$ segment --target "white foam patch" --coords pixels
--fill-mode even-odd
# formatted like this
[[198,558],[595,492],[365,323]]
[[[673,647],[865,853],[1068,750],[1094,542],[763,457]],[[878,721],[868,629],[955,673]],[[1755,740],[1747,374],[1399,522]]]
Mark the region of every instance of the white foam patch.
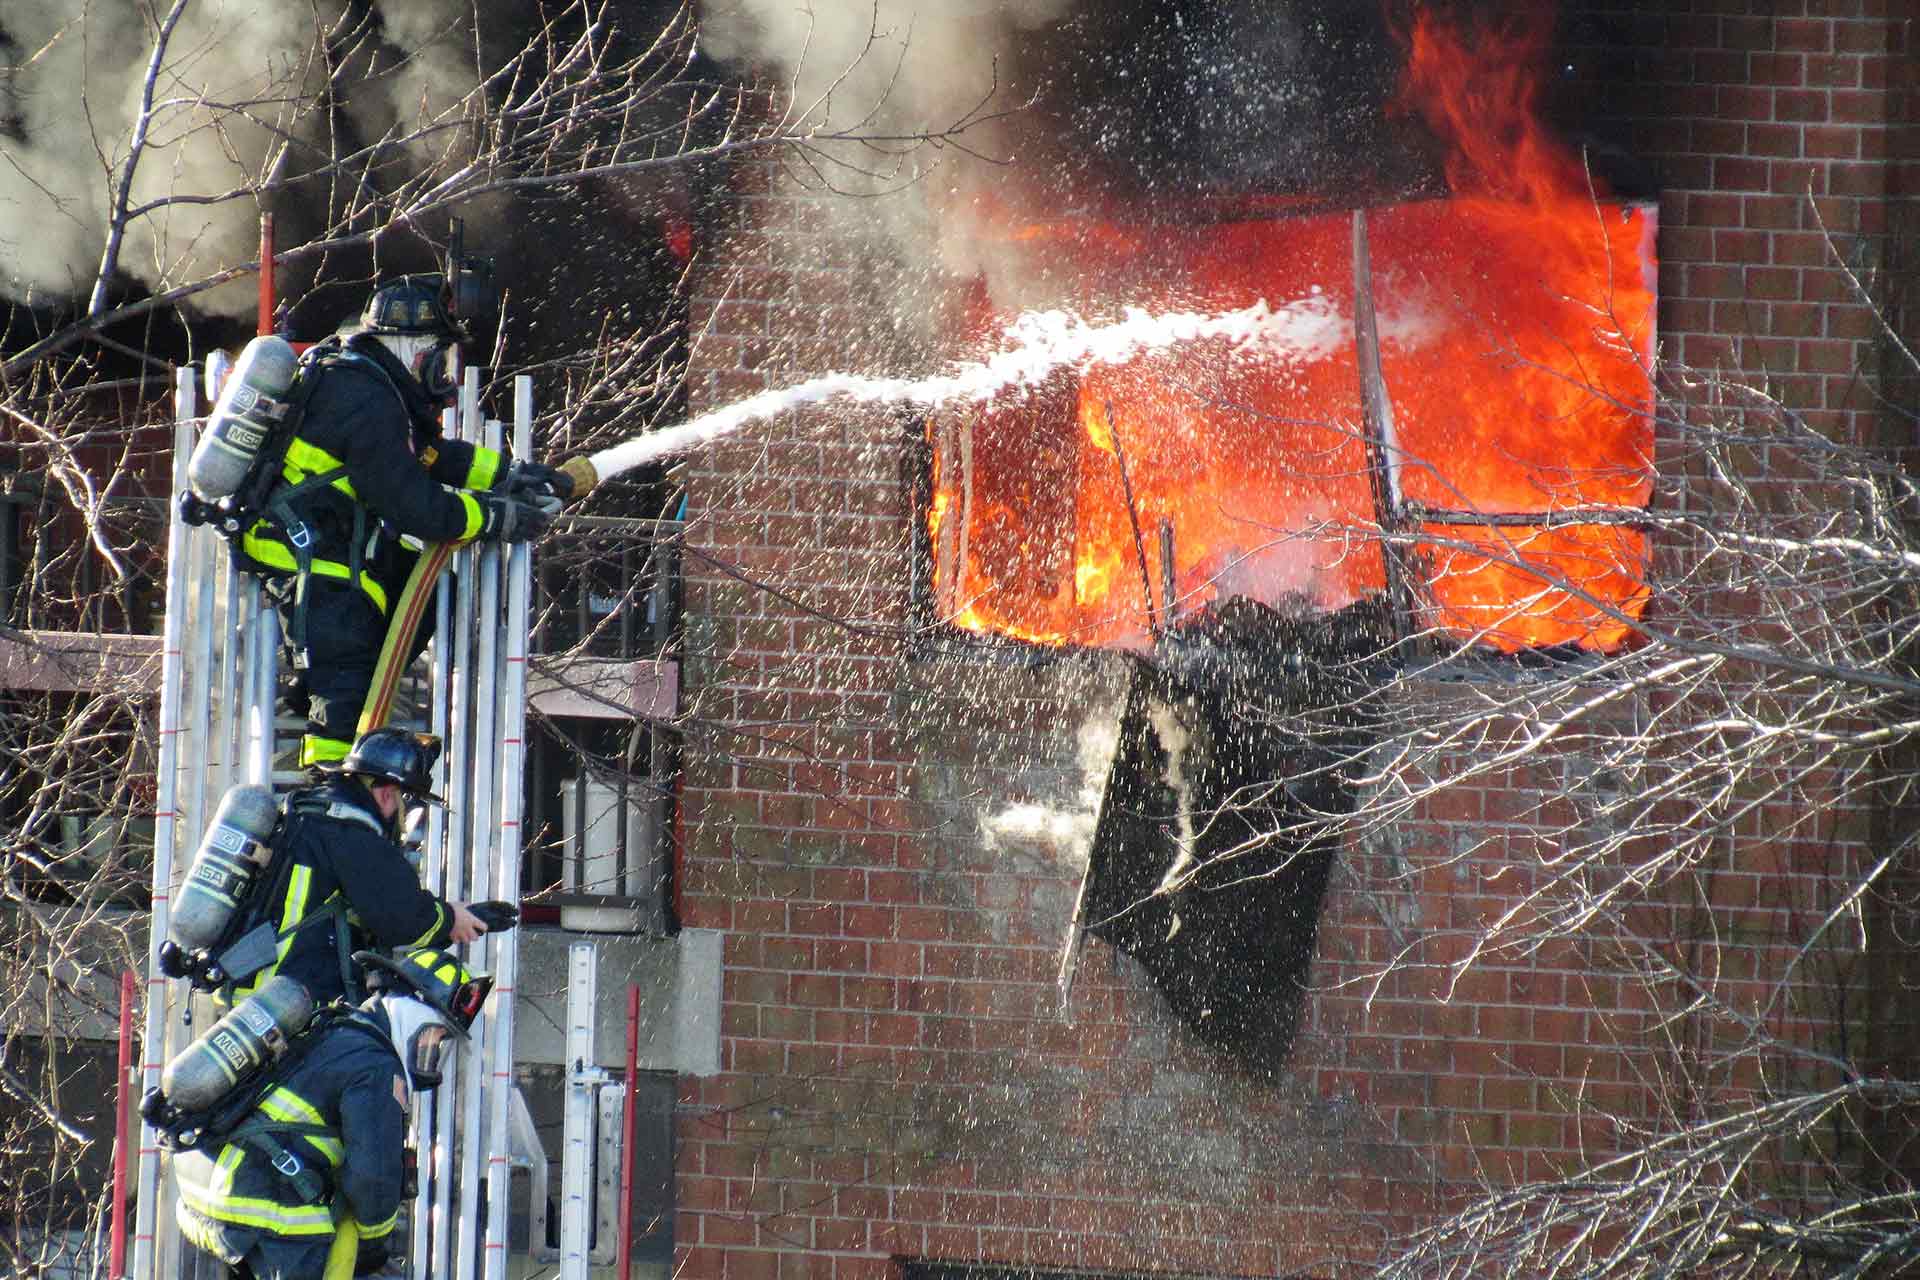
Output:
[[1076,870],[1084,867],[1090,853],[1108,775],[1118,740],[1118,709],[1094,713],[1080,727],[1077,737],[1078,788],[1073,796],[1057,806],[1023,801],[982,815],[981,827],[991,847],[998,848],[1017,843],[1042,851],[1061,864]]

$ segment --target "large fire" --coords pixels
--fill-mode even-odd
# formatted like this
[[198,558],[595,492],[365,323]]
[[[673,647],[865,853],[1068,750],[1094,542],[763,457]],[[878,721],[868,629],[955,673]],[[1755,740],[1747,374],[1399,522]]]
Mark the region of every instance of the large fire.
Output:
[[[1192,341],[1089,367],[932,425],[935,495],[930,517],[938,609],[959,626],[1047,643],[1138,644],[1170,617],[1230,594],[1336,608],[1386,587],[1382,528],[1399,538],[1414,590],[1414,623],[1504,649],[1565,644],[1607,651],[1628,642],[1646,601],[1647,538],[1617,513],[1648,502],[1653,458],[1650,369],[1654,322],[1654,210],[1603,199],[1576,162],[1533,127],[1530,80],[1488,70],[1526,62],[1528,35],[1473,47],[1425,21],[1412,32],[1404,99],[1454,142],[1450,198],[1375,208],[1364,213],[1398,510],[1382,513],[1375,497],[1356,354],[1353,214],[1278,216],[1170,224],[1139,218],[1063,218],[1017,232],[1085,280],[1084,311],[1112,317],[1120,307],[1222,313],[1264,305],[1286,318],[1285,341],[1238,345],[1223,337]],[[1163,583],[1162,547],[1171,546],[1172,598]]]

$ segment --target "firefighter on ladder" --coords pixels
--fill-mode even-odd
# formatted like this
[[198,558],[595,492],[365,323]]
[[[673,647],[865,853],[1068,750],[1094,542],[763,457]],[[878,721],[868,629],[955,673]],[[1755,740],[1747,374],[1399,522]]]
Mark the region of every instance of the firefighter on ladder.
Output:
[[304,1052],[285,1055],[291,1064],[214,1153],[195,1148],[173,1156],[178,1189],[177,1218],[184,1237],[247,1280],[305,1280],[373,1274],[386,1265],[402,1200],[410,1194],[406,1127],[409,1096],[437,1086],[450,1039],[464,1040],[492,986],[491,977],[470,975],[451,954],[423,948],[391,959],[368,952],[356,957],[380,988],[364,1003],[306,1033],[316,1039]]
[[245,995],[279,973],[299,980],[318,1006],[340,998],[359,998],[359,971],[351,958],[358,947],[432,947],[473,942],[491,929],[511,928],[518,915],[509,903],[452,903],[424,889],[398,840],[403,814],[412,805],[443,802],[431,792],[431,771],[439,753],[437,741],[391,726],[362,735],[345,758],[330,767],[326,782],[294,792],[287,801],[287,817],[280,839],[287,842],[285,875],[273,885],[264,913],[279,935],[278,955],[234,994]]
[[457,390],[457,348],[474,337],[476,317],[455,317],[444,275],[406,276],[374,292],[358,322],[303,357],[301,380],[315,379],[268,502],[269,513],[240,536],[235,547],[242,567],[262,576],[273,596],[308,710],[300,763],[309,767],[333,764],[347,755],[375,680],[376,666],[404,667],[423,645],[430,628],[394,609],[423,544],[532,540],[545,531],[573,489],[567,473],[529,461],[507,464],[497,450],[441,437],[438,416]]

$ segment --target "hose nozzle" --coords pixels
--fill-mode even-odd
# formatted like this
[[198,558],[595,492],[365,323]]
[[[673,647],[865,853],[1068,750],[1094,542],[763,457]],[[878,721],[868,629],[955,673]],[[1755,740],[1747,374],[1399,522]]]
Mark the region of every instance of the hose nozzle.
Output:
[[556,469],[568,476],[572,483],[570,501],[576,503],[582,500],[592,491],[599,481],[598,473],[587,456],[582,455],[566,459]]

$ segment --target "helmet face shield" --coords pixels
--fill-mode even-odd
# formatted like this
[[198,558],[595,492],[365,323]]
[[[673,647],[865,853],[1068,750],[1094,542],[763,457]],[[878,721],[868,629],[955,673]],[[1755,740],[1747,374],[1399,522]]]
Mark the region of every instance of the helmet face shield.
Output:
[[470,1029],[481,1010],[493,986],[493,979],[489,976],[468,979],[455,988],[448,1012],[461,1030]]
[[442,1081],[450,1043],[456,1042],[442,1013],[420,997],[395,988],[376,998],[386,1016],[393,1049],[399,1057],[411,1091],[422,1092],[432,1089]]

